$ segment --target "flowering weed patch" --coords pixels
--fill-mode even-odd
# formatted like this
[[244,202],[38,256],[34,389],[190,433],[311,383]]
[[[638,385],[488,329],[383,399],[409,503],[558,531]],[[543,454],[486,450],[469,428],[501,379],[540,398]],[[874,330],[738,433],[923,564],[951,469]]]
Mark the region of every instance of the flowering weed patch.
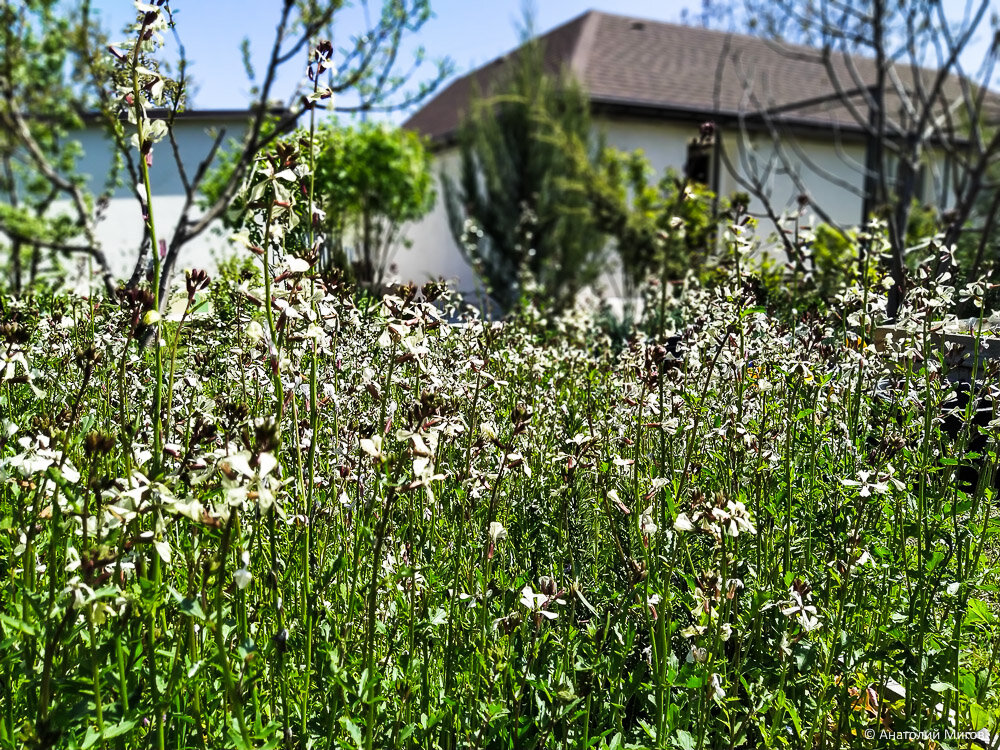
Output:
[[[694,284],[663,302],[683,325],[678,356],[637,334],[619,351],[582,312],[544,321],[529,311],[504,325],[444,322],[456,302],[434,284],[359,306],[348,291],[310,277],[307,263],[277,256],[266,263],[264,288],[234,281],[210,285],[211,318],[191,316],[208,278],[190,275],[186,309],[160,319],[140,293],[114,305],[71,297],[5,300],[0,331],[0,708],[0,747],[417,747],[870,747],[870,732],[997,732],[996,477],[998,418],[944,434],[942,409],[953,391],[944,357],[925,335],[948,301],[946,292],[918,292],[896,328],[913,334],[884,350],[844,343],[869,340],[884,299],[859,289],[843,295],[841,322],[777,322],[762,312],[740,273],[710,289]],[[157,361],[157,339],[163,368],[162,409],[153,417]],[[973,483],[955,481],[966,463],[979,469]]]

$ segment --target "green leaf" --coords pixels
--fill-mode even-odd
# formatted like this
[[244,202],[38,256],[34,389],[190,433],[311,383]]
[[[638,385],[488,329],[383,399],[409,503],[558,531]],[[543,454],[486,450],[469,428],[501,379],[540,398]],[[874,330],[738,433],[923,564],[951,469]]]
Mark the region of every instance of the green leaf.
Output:
[[340,721],[344,726],[350,735],[357,748],[363,748],[363,743],[361,730],[349,717],[341,717]]
[[[228,728],[228,735],[233,746],[237,750],[253,750],[243,739],[238,727],[233,726]],[[234,717],[233,721],[234,725],[236,721]]]
[[976,731],[986,728],[990,728],[994,725],[995,717],[993,713],[985,709],[977,703],[972,703],[970,707],[970,712],[973,729]]
[[21,620],[2,613],[0,613],[0,622],[9,627],[19,631],[29,636],[33,637],[38,634],[34,626]]
[[442,625],[447,622],[447,611],[442,607],[438,607],[428,621],[428,625],[434,627]]
[[131,719],[126,719],[113,726],[107,726],[102,734],[104,739],[110,739],[118,737],[131,731],[137,724],[137,720]]
[[696,746],[696,741],[694,736],[689,732],[685,730],[677,730],[672,742],[675,748],[679,750],[695,750]]
[[92,747],[102,736],[92,727],[88,727],[82,746],[81,746],[83,750],[87,750],[87,748]]
[[927,571],[933,571],[941,562],[945,558],[946,554],[944,551],[936,550],[927,562],[925,566]]
[[580,601],[592,614],[596,615],[598,614],[596,610],[589,602],[585,597],[579,587],[574,587],[574,592],[577,597]]
[[195,619],[201,621],[205,620],[206,616],[198,600],[192,597],[186,597],[172,587],[168,587],[171,595],[177,603],[179,608],[182,613]]
[[967,625],[994,625],[997,620],[989,605],[984,601],[977,599],[969,599],[964,622]]
[[784,692],[779,690],[774,697],[776,706],[783,708],[786,712],[791,720],[795,728],[797,737],[801,738],[803,733],[800,718],[794,706],[786,700]]

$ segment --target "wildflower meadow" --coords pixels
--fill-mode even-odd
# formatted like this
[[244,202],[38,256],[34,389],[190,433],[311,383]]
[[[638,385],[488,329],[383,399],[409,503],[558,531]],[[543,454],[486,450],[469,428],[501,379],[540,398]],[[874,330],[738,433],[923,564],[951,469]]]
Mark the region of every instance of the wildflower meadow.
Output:
[[[269,246],[260,266],[216,280],[192,271],[161,318],[149,294],[132,293],[115,302],[63,294],[4,299],[0,337],[0,574],[0,747],[72,748],[873,747],[872,732],[936,733],[939,748],[971,745],[945,739],[947,730],[987,739],[997,732],[996,369],[973,362],[976,397],[956,407],[948,360],[930,335],[954,294],[947,284],[917,289],[895,328],[877,349],[872,334],[885,300],[879,289],[848,288],[839,299],[842,315],[781,322],[756,303],[753,280],[734,263],[728,279],[653,290],[648,333],[615,340],[597,316],[577,310],[552,318],[526,306],[502,323],[480,320],[436,283],[360,302],[350,288],[317,278],[303,261]],[[727,234],[735,257],[754,246],[747,229]],[[942,428],[956,411],[962,426],[954,435]],[[981,427],[972,417],[985,403],[991,411]]]

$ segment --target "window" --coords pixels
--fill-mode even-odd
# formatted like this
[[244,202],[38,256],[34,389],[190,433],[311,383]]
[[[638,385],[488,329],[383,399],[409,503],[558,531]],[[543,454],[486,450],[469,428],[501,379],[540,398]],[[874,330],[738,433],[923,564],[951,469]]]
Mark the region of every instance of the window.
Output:
[[711,167],[714,148],[714,138],[707,142],[700,138],[689,141],[687,149],[687,157],[684,169],[685,176],[689,181],[710,186],[712,173]]

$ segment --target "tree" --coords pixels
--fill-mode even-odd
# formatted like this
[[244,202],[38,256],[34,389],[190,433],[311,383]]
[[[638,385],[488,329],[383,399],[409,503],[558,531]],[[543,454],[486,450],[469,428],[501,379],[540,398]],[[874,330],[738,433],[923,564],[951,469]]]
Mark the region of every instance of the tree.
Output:
[[83,127],[83,113],[95,106],[98,99],[93,80],[82,72],[97,69],[98,63],[88,56],[101,42],[90,22],[87,3],[74,13],[61,15],[58,0],[25,0],[20,3],[3,2],[0,6],[0,127],[0,233],[7,239],[10,262],[10,284],[15,294],[35,279],[44,251],[79,252],[91,256],[101,268],[107,269],[107,261],[97,243],[95,211],[113,190],[115,175],[110,175],[104,193],[95,200],[74,168],[82,150],[70,133]]
[[[882,0],[744,0],[744,19],[754,31],[773,40],[774,48],[792,64],[821,65],[829,80],[827,103],[843,108],[866,140],[866,159],[860,167],[866,216],[881,218],[886,222],[890,247],[888,270],[893,283],[889,296],[889,318],[896,317],[907,287],[906,239],[922,166],[941,169],[941,184],[948,187],[937,198],[941,206],[950,208],[943,228],[945,245],[953,245],[963,233],[991,233],[996,224],[997,211],[980,212],[981,196],[997,187],[989,169],[1000,152],[1000,131],[991,125],[1000,99],[989,90],[997,55],[995,37],[979,70],[967,70],[964,58],[976,34],[985,32],[989,0],[966,4],[962,18],[949,16],[950,5],[942,0],[900,3]],[[766,126],[775,144],[774,156],[756,174],[773,171],[776,162],[792,174],[791,162],[804,160],[793,135],[780,118],[788,108],[767,105],[765,93],[753,92],[752,81],[745,81],[750,105],[742,119]],[[742,186],[767,203],[766,180],[746,175]],[[806,167],[822,174],[820,169],[806,162]],[[829,223],[820,206],[812,206]],[[791,257],[796,251],[785,242]],[[859,261],[863,267],[869,260],[862,256]],[[811,50],[791,43],[810,45]]]
[[[394,251],[400,243],[402,225],[419,219],[431,210],[435,198],[431,177],[430,155],[418,134],[382,125],[365,124],[357,128],[345,128],[329,125],[319,130],[313,146],[317,151],[315,165],[316,190],[324,214],[323,225],[324,246],[320,249],[326,265],[339,265],[350,272],[359,283],[368,288],[377,289],[382,285]],[[308,138],[302,138],[302,147],[308,147]]]
[[[433,207],[434,195],[431,177],[430,156],[421,138],[415,133],[381,124],[365,123],[359,126],[344,126],[334,121],[317,126],[313,131],[303,129],[272,142],[263,153],[275,169],[288,166],[290,160],[310,164],[314,198],[313,203],[288,195],[294,204],[295,221],[286,243],[318,261],[322,269],[340,268],[364,288],[378,290],[382,286],[394,252],[404,241],[401,233],[403,226],[424,216]],[[261,183],[252,176],[234,198],[224,220],[234,229],[245,229],[254,185]],[[209,175],[203,188],[210,204],[216,201],[219,190],[227,184],[237,152],[223,154],[221,167]],[[310,248],[308,239],[311,221],[316,245]]]
[[[585,162],[578,164],[597,228],[613,241],[622,269],[623,291],[628,313],[641,285],[651,273],[657,273],[662,281],[682,279],[689,270],[701,271],[716,249],[720,210],[714,194],[702,183],[668,168],[655,184],[649,182],[654,169],[641,151],[625,153],[605,148],[596,167]],[[714,124],[704,123],[693,145],[709,145],[714,137]]]
[[513,57],[508,74],[497,79],[484,96],[475,97],[459,134],[461,166],[458,183],[442,173],[446,205],[454,237],[501,306],[508,308],[516,303],[523,291],[521,279],[524,274],[540,288],[541,295],[556,308],[569,304],[578,290],[598,277],[605,238],[595,227],[584,188],[574,177],[580,175],[573,158],[581,150],[589,162],[596,165],[602,147],[593,134],[588,98],[579,85],[564,74],[547,74],[541,44],[526,33],[524,44]]
[[[131,41],[120,48],[108,47],[90,19],[87,0],[73,16],[60,16],[57,0],[29,0],[1,6],[5,29],[16,31],[4,35],[0,75],[0,119],[6,134],[3,145],[9,162],[27,165],[42,181],[31,194],[69,198],[68,223],[76,230],[71,237],[37,230],[23,238],[24,221],[11,221],[10,209],[0,215],[0,229],[13,243],[29,240],[42,247],[88,254],[98,262],[109,294],[115,283],[96,236],[101,204],[86,193],[82,178],[74,172],[61,139],[51,139],[37,121],[38,112],[96,112],[117,149],[125,180],[136,198],[147,228],[128,287],[152,276],[156,298],[162,303],[181,248],[209,228],[227,209],[262,150],[314,109],[348,112],[387,111],[411,105],[427,94],[448,74],[448,61],[441,62],[429,81],[407,90],[408,74],[398,74],[402,41],[430,18],[429,0],[381,0],[375,13],[365,12],[371,23],[339,49],[320,37],[331,29],[344,3],[312,0],[286,0],[278,5],[276,28],[266,68],[256,84],[246,130],[232,158],[226,182],[216,184],[212,203],[199,202],[200,190],[226,136],[222,131],[198,165],[183,164],[173,133],[177,115],[185,109],[188,78],[182,43],[167,0],[139,3]],[[166,229],[155,224],[155,202],[148,181],[154,149],[159,154],[168,147],[179,171],[186,195],[178,224]],[[294,61],[308,62],[310,89],[293,91],[286,105],[275,110],[272,104],[278,70]],[[168,32],[177,43],[179,61],[176,79],[169,78],[159,60]],[[48,87],[39,87],[38,66],[49,76]],[[67,67],[65,54],[79,61],[75,69]],[[36,37],[25,36],[23,28],[36,29]],[[68,132],[76,122],[67,122],[59,132]],[[421,63],[423,50],[417,50],[416,63]]]

